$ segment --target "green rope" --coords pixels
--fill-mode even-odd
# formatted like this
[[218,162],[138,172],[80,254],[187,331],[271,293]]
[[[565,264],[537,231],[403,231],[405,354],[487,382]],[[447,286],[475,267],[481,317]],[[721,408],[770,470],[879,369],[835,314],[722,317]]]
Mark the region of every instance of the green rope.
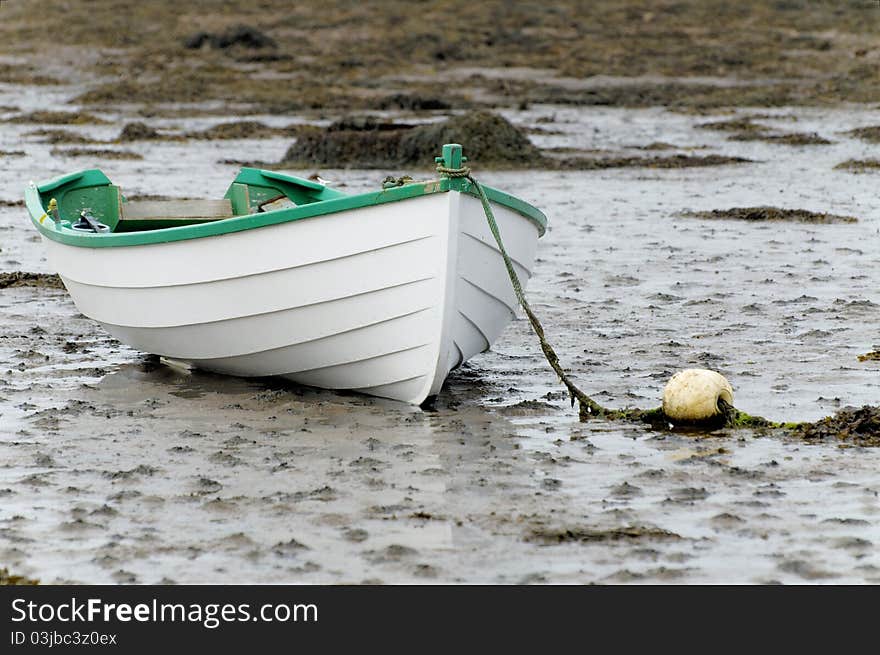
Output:
[[467,178],[478,194],[490,229],[501,253],[517,299],[539,340],[544,356],[568,391],[572,406],[576,399],[579,403],[579,414],[582,421],[592,416],[601,416],[606,414],[607,410],[580,390],[569,377],[561,365],[555,351],[546,338],[542,324],[530,307],[519,279],[504,244],[488,198],[482,186],[473,178],[469,167],[452,169],[438,164],[437,171],[448,178]]
[[467,178],[476,185],[476,183],[471,176],[471,170],[469,167],[455,168],[450,168],[446,167],[439,163],[436,167],[437,172],[444,176],[451,178]]

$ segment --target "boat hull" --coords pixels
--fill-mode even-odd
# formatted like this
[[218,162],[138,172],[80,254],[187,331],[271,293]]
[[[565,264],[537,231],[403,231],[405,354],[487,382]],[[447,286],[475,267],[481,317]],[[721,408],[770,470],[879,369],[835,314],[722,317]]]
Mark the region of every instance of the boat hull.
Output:
[[[302,384],[331,389],[345,389],[417,404],[438,393],[449,371],[476,354],[488,349],[515,315],[517,303],[500,254],[490,232],[479,200],[465,193],[449,191],[297,221],[199,239],[115,248],[80,248],[44,238],[50,259],[81,312],[99,322],[110,334],[136,349],[176,360],[204,370],[240,376],[280,376]],[[493,204],[496,219],[523,285],[531,275],[539,233],[534,223],[507,207]]]

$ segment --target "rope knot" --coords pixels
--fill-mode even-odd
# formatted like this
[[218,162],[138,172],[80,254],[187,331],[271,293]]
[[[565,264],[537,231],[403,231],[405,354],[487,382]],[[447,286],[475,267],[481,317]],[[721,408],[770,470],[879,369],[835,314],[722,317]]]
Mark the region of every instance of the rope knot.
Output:
[[382,189],[388,189],[403,186],[410,183],[414,181],[412,177],[408,175],[401,176],[403,177],[396,178],[392,176],[386,176],[382,182]]
[[463,178],[470,177],[471,171],[470,167],[464,166],[457,168],[451,168],[446,166],[439,162],[436,167],[437,172],[443,176],[451,178]]

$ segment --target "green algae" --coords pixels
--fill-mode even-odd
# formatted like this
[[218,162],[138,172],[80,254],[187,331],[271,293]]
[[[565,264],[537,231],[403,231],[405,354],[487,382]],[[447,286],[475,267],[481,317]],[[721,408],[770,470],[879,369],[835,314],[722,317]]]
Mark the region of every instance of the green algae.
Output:
[[772,431],[813,443],[832,440],[848,445],[871,447],[880,447],[880,407],[866,405],[860,408],[845,407],[834,414],[812,422],[779,422],[741,411],[719,399],[720,413],[705,421],[695,422],[677,421],[667,416],[661,408],[648,409],[626,408],[617,410],[602,408],[584,412],[582,404],[581,421],[597,419],[647,424],[654,430],[683,432],[711,432],[722,429],[764,432]]

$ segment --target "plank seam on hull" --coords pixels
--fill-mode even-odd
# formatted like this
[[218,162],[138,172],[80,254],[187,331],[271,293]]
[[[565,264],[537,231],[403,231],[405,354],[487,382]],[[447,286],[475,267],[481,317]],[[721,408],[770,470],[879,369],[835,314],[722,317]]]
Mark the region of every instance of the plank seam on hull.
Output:
[[[289,376],[315,372],[334,368],[342,366],[347,366],[378,359],[423,348],[430,345],[430,343],[425,343],[397,350],[391,351],[368,357],[317,367],[277,373],[273,373],[272,376]],[[206,361],[204,360],[195,360],[198,361]]]
[[516,318],[516,313],[513,307],[506,302],[497,297],[477,284],[473,282],[461,274],[459,277],[464,281],[472,286],[485,295],[489,297],[505,307],[514,319]]
[[[264,317],[274,314],[278,314],[301,309],[317,307],[321,305],[337,302],[381,292],[387,290],[396,289],[434,279],[434,275],[427,277],[401,283],[360,292],[353,294],[280,309],[214,320],[165,326],[149,326],[125,325],[103,321],[98,321],[105,324],[123,328],[135,328],[143,330],[163,330],[180,328],[212,325],[244,319]],[[422,311],[431,307],[427,306],[411,312]]]
[[380,383],[375,385],[363,386],[352,388],[352,390],[357,391],[371,389],[378,387],[385,386],[389,386],[395,384],[399,384],[427,377],[425,374],[421,374],[414,376],[391,381],[391,382]]
[[246,279],[262,275],[287,272],[311,266],[318,266],[322,264],[344,260],[350,258],[377,252],[426,240],[437,237],[433,234],[423,236],[387,245],[338,256],[300,264],[293,266],[236,275],[192,282],[170,283],[157,286],[147,286],[141,285],[135,286],[98,284],[80,281],[68,276],[61,276],[78,284],[101,288],[124,289],[161,289],[203,285],[233,280]]
[[479,352],[484,352],[491,347],[491,342],[487,336],[475,321],[473,320],[462,311],[459,308],[458,312],[465,320],[473,326],[473,327],[479,334],[485,342],[486,346]]
[[[193,358],[201,362],[209,362],[222,359],[228,359],[236,357],[243,357],[261,355],[278,351],[297,346],[312,344],[325,340],[367,329],[424,312],[429,311],[433,307],[427,307],[390,317],[377,321],[324,336],[293,343],[286,344],[282,346],[220,357],[213,357],[207,358],[203,357]],[[414,347],[420,347],[426,344],[422,344]],[[350,363],[348,362],[342,362],[340,364]]]
[[[501,253],[497,246],[489,243],[478,237],[467,232],[462,231],[462,234],[470,238],[485,247],[493,251],[493,253],[499,257],[501,257]],[[508,255],[513,263],[524,271],[527,276],[531,277],[531,270],[508,252]]]

